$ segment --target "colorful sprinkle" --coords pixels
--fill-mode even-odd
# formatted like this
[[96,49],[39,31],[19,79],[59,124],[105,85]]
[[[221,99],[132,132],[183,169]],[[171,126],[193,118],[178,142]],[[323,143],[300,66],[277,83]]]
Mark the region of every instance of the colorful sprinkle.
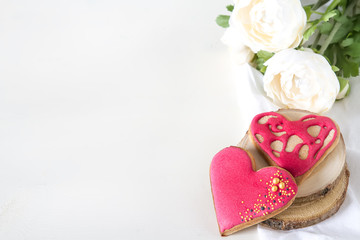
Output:
[[[289,181],[284,179],[286,178],[278,171],[273,174],[268,180],[264,181],[264,186],[268,194],[258,194],[258,197],[253,205],[248,205],[246,211],[238,214],[244,222],[248,222],[257,217],[262,216],[269,214],[268,211],[272,211],[279,208],[278,204],[279,205],[284,204],[285,197],[289,197],[295,195],[295,191],[289,187],[288,188]],[[240,202],[244,205],[244,200]],[[264,179],[260,179],[261,182]]]

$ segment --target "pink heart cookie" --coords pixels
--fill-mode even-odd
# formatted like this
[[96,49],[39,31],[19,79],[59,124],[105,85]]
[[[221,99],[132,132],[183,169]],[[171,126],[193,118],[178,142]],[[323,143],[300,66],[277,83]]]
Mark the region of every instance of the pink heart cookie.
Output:
[[270,165],[276,165],[286,169],[295,177],[298,184],[302,182],[311,172],[333,149],[337,145],[340,136],[340,132],[337,124],[328,117],[320,116],[313,114],[304,116],[299,121],[290,121],[281,114],[274,112],[268,112],[259,114],[253,118],[250,128],[250,135],[252,140],[258,149],[264,154]]
[[241,148],[237,147],[228,147],[216,154],[212,161],[210,169],[210,176],[213,199],[219,228],[221,235],[229,235],[237,231],[268,219],[276,215],[289,207],[294,200],[297,192],[297,186],[294,179],[291,174],[287,171],[278,167],[265,167],[255,172],[255,161],[249,153]]

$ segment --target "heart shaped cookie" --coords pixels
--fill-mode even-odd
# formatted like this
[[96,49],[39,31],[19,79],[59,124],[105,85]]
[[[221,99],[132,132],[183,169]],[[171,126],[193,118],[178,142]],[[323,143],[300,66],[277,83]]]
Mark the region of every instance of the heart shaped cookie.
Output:
[[246,150],[238,147],[228,147],[216,154],[212,161],[210,169],[210,176],[213,199],[219,228],[221,235],[229,235],[237,231],[268,219],[276,215],[289,207],[294,200],[297,192],[297,186],[294,179],[291,174],[287,171],[278,167],[265,167],[255,172],[255,161]]
[[332,151],[339,141],[340,133],[337,124],[328,117],[320,116],[313,114],[304,116],[299,121],[290,121],[281,114],[274,112],[267,112],[256,115],[252,121],[250,128],[250,133],[251,139],[258,149],[264,154],[270,165],[274,165],[279,166],[287,170],[295,177],[298,184],[302,182],[321,161]]

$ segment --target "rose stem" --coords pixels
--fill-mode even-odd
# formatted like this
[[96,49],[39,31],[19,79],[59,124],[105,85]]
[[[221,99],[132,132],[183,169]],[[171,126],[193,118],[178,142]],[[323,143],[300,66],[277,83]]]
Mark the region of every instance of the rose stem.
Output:
[[323,55],[329,45],[334,37],[336,33],[340,28],[342,24],[340,22],[336,22],[336,23],[329,35],[329,36],[325,41],[323,45],[321,46],[320,51],[319,51],[321,55]]
[[318,32],[316,37],[312,45],[311,46],[312,48],[316,48],[321,37],[321,36],[320,32]]

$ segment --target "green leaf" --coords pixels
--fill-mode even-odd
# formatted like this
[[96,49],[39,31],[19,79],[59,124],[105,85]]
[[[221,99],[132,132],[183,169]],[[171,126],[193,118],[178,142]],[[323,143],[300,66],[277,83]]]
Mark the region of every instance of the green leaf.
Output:
[[346,60],[343,65],[342,67],[343,71],[343,76],[345,77],[349,77],[353,76],[354,77],[358,75],[359,75],[359,64],[356,63],[352,61],[348,60]]
[[335,53],[333,52],[335,47],[333,44],[330,48],[329,46],[324,53],[324,58],[325,56],[328,60],[330,64],[331,65],[335,65]]
[[339,13],[335,10],[333,10],[327,13],[323,13],[325,14],[321,17],[321,21],[322,20],[326,22],[328,22],[330,18],[331,18],[337,15]]
[[354,43],[349,46],[345,48],[344,53],[350,56],[350,57],[354,57],[355,58],[360,57],[360,43]]
[[351,36],[354,40],[354,42],[360,42],[360,33],[356,33]]
[[334,23],[326,22],[325,22],[319,26],[318,27],[319,30],[321,34],[323,34],[328,35],[331,31],[334,25]]
[[349,79],[348,81],[347,79],[340,77],[338,77],[339,85],[340,83],[340,88],[338,96],[335,98],[338,100],[342,99],[349,95],[351,87],[350,89]]
[[351,22],[351,18],[350,20],[346,15],[338,15],[333,18],[338,22],[342,23],[343,24],[347,24],[345,23]]
[[342,91],[349,82],[350,81],[346,79],[341,77],[338,77],[339,82],[340,86],[340,91]]
[[347,91],[345,95],[346,98],[350,93],[351,89],[351,86],[349,82],[349,86]]
[[354,28],[353,29],[354,31],[359,32],[360,32],[360,14],[358,15],[357,15]]
[[[334,65],[331,66],[331,67],[334,72],[338,72],[340,69]],[[329,60],[328,59],[328,61],[329,61]]]
[[352,61],[358,63],[360,66],[360,57],[356,57],[358,58],[352,58]]
[[262,50],[260,50],[260,51],[256,53],[258,57],[264,59],[266,61],[271,58],[274,54],[274,53],[269,52]]
[[268,66],[262,66],[262,68],[260,70],[261,73],[265,74],[267,67]]
[[267,67],[264,64],[265,62],[271,58],[274,54],[274,53],[269,52],[262,50],[261,50],[255,54],[254,62],[256,66],[256,70],[257,69],[264,74],[266,70]]
[[312,5],[307,5],[309,6],[305,6],[303,7],[305,11],[307,18],[307,20],[309,20],[312,13],[311,8],[312,10]]
[[353,26],[353,22],[350,20],[341,25],[340,29],[337,31],[332,40],[331,43],[336,43],[340,41],[347,36],[350,31],[352,30]]
[[220,15],[216,18],[216,22],[220,27],[227,28],[229,27],[229,22],[230,16],[226,15]]
[[340,43],[341,48],[342,47],[347,47],[354,43],[354,39],[352,38],[348,38],[344,40]]
[[353,59],[350,58],[346,56],[343,49],[338,45],[340,44],[334,44],[325,51],[326,58],[327,56],[330,60],[332,65],[334,65],[334,62],[335,64],[341,70],[337,72],[337,76],[342,76],[347,78],[351,76],[355,76],[359,75],[359,62],[357,62]]
[[303,37],[304,41],[307,41],[314,33],[317,27],[317,24],[312,25],[309,29],[308,29],[305,31]]
[[227,5],[226,8],[229,12],[232,12],[234,8],[234,5]]

